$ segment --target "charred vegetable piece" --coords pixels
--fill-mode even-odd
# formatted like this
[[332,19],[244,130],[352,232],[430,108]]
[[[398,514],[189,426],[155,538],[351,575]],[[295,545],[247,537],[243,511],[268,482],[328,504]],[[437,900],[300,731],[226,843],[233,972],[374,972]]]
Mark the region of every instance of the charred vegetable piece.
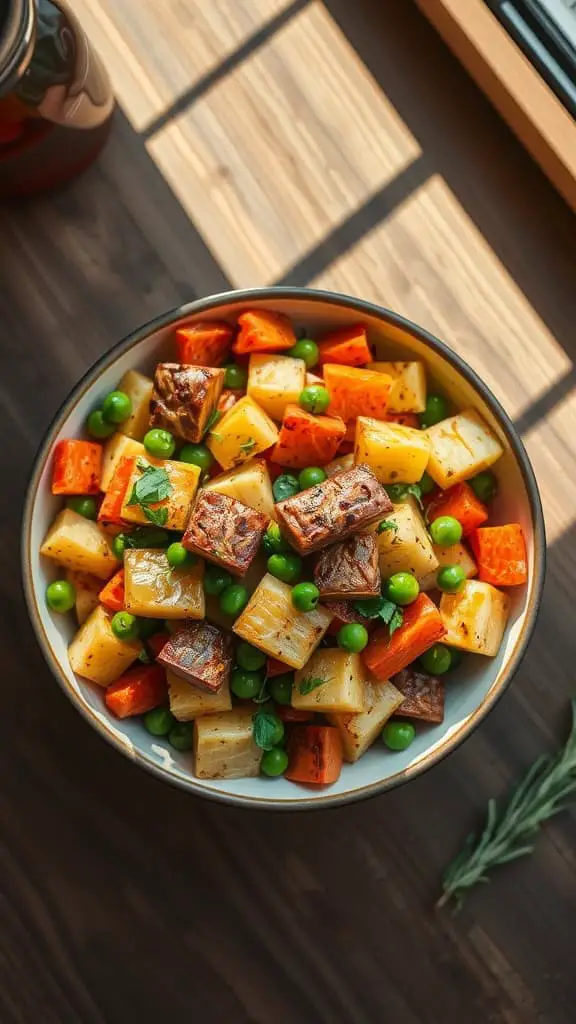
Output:
[[237,354],[244,354],[256,352],[264,352],[269,353],[282,351],[292,348],[296,342],[296,337],[290,320],[286,315],[264,310],[246,311],[238,317],[239,331],[232,350]]
[[[384,681],[402,670],[436,642],[446,635],[446,628],[437,606],[422,592],[413,603],[403,609],[403,623],[390,635],[389,627],[385,626],[376,630],[362,656],[366,665],[377,679]],[[446,636],[446,643],[451,642]]]
[[364,683],[368,673],[359,655],[336,649],[323,648],[316,651],[305,666],[295,674],[291,703],[294,708],[324,712],[359,712],[363,710],[365,701]]
[[167,696],[167,690],[165,673],[160,665],[142,665],[131,668],[106,690],[105,701],[107,708],[117,717],[121,719],[144,714],[157,707],[165,701]]
[[271,461],[280,465],[297,469],[303,469],[310,465],[323,466],[333,459],[346,432],[345,424],[340,418],[332,416],[316,416],[293,404],[288,404],[285,410],[279,438],[271,457]]
[[419,430],[393,423],[362,416],[357,421],[355,440],[355,462],[368,464],[381,483],[388,484],[400,481],[406,484],[415,483],[420,480],[428,462],[430,445],[426,434]]
[[498,652],[508,617],[510,605],[510,597],[487,583],[476,580],[467,580],[457,594],[443,594],[440,603],[440,613],[446,632],[444,640],[446,644],[459,649],[494,657]]
[[351,599],[375,596],[380,595],[381,585],[380,574],[378,566],[378,545],[374,534],[354,535],[347,540],[324,549],[317,557],[314,569],[314,581],[320,592],[321,598],[338,598]]
[[203,690],[182,679],[171,670],[167,670],[166,674],[171,714],[179,721],[188,721],[207,714],[212,714],[231,710],[232,704],[228,680],[224,682],[219,690],[214,693]]
[[415,671],[408,668],[393,677],[391,681],[398,690],[403,694],[404,700],[395,713],[401,716],[425,721],[430,723],[439,724],[444,720],[444,710],[445,690],[444,683],[439,678]]
[[203,619],[205,612],[205,601],[203,585],[204,564],[200,561],[180,568],[170,568],[165,550],[143,549],[134,549],[125,551],[124,562],[124,608],[134,614],[139,616],[178,620],[186,618]]
[[[132,459],[132,471],[125,490],[120,513],[122,521],[144,525],[152,523],[170,530],[181,531],[185,529],[191,503],[196,493],[201,473],[198,466],[174,460],[156,460],[148,457],[144,459]],[[124,461],[117,470],[119,474],[124,472]],[[159,471],[153,477],[152,469]]]
[[478,562],[479,580],[498,586],[513,586],[525,584],[528,577],[526,547],[521,524],[513,523],[500,526],[479,528],[471,536],[471,543]]
[[477,411],[469,408],[455,416],[444,419],[424,431],[430,441],[430,458],[426,469],[439,487],[448,488],[487,469],[500,458],[504,450],[500,442]]
[[278,436],[278,430],[274,422],[260,406],[249,396],[245,396],[233,405],[206,435],[206,444],[222,468],[227,470],[251,459],[276,443]]
[[392,378],[385,374],[359,368],[327,363],[324,367],[324,381],[330,395],[330,411],[333,416],[339,416],[346,422],[362,416],[381,419],[385,417],[393,384]]
[[47,534],[40,549],[42,555],[71,570],[90,573],[102,579],[108,579],[118,567],[118,561],[113,552],[110,539],[99,525],[87,519],[70,509],[64,509],[59,513]]
[[68,651],[71,669],[79,675],[101,686],[107,686],[117,680],[136,659],[141,651],[140,641],[125,641],[118,638],[113,631],[111,623],[112,615],[100,604],[91,614],[78,631],[70,645]]
[[488,520],[488,511],[485,505],[479,499],[471,486],[467,483],[461,483],[449,488],[447,491],[440,492],[427,503],[426,519],[430,524],[434,523],[438,518],[451,517],[459,521],[464,537]]
[[234,332],[232,327],[224,321],[206,321],[177,329],[175,338],[179,361],[183,364],[212,367],[221,365],[228,351]]
[[343,747],[340,733],[335,727],[318,725],[299,725],[294,727],[289,737],[288,746],[289,767],[285,774],[291,781],[307,784],[325,785],[336,782],[340,776],[343,759]]
[[358,713],[329,713],[327,716],[331,724],[337,727],[342,739],[345,761],[355,762],[363,755],[377,738],[386,722],[402,703],[402,695],[391,682],[376,683],[368,680],[364,682],[364,709]]
[[302,554],[308,554],[346,538],[385,515],[392,510],[392,504],[385,490],[368,467],[358,466],[351,470],[335,474],[322,483],[276,504],[276,514],[283,533],[294,548]]
[[248,604],[234,624],[233,629],[237,635],[292,668],[302,668],[321,641],[331,621],[331,614],[320,605],[311,612],[299,612],[292,603],[290,586],[267,573],[263,578],[252,595]]
[[182,541],[185,548],[228,570],[234,575],[244,576],[259,549],[261,541],[268,524],[268,517],[232,498],[214,491],[202,491],[193,507],[185,534]]
[[[424,412],[426,405],[426,383],[425,368],[423,362],[377,362],[368,364],[368,369],[387,374],[394,382],[389,396],[388,413],[398,415]],[[416,419],[415,427],[419,425]]]
[[184,626],[175,632],[159,654],[157,660],[179,677],[200,688],[215,693],[228,682],[232,663],[232,648],[230,636],[206,622],[202,622]]
[[363,325],[355,325],[351,327],[341,328],[323,335],[319,342],[319,359],[321,364],[330,363],[351,366],[364,366],[372,361],[372,354],[368,344],[366,329]]
[[177,436],[191,442],[199,442],[202,438],[212,414],[216,409],[224,381],[224,370],[215,368],[171,363],[160,363],[156,368],[154,379],[154,389],[150,406],[150,426],[164,428]]
[[304,360],[279,355],[252,354],[250,358],[247,392],[265,411],[272,419],[282,420],[287,404],[298,402],[298,397],[305,385],[306,367]]
[[52,491],[53,495],[88,495],[99,494],[103,449],[100,444],[78,440],[62,440],[55,446],[53,460]]
[[122,458],[129,458],[134,456],[141,457],[145,456],[146,452],[143,444],[117,431],[107,442],[104,448],[101,481],[101,489],[106,493]]

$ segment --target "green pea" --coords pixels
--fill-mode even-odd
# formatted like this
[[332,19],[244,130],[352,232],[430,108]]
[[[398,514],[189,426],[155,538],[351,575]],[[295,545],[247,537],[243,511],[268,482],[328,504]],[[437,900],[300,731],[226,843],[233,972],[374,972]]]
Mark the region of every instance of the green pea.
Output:
[[402,751],[408,748],[415,738],[415,730],[413,725],[408,722],[403,722],[396,720],[390,720],[384,727],[382,734],[383,741],[388,748],[394,751]]
[[245,368],[235,363],[225,364],[223,368],[225,370],[224,387],[231,389],[235,389],[242,390],[246,388],[248,378],[248,374]]
[[76,599],[76,591],[74,586],[69,582],[65,580],[56,580],[49,584],[46,590],[46,603],[51,610],[60,613],[65,613],[69,611],[74,607]]
[[268,570],[272,575],[286,583],[293,584],[297,582],[301,574],[302,568],[302,559],[296,554],[290,552],[271,555],[267,562],[267,566]]
[[240,668],[250,672],[258,671],[266,664],[267,656],[264,652],[246,642],[241,642],[236,651],[236,662]]
[[69,497],[66,502],[67,507],[87,519],[92,520],[96,520],[97,516],[97,505],[96,501],[93,497],[85,496]]
[[444,566],[438,570],[436,581],[438,588],[442,591],[448,593],[456,593],[461,590],[466,580],[466,574],[460,565],[454,565]]
[[294,675],[290,671],[271,678],[267,682],[268,691],[273,701],[280,705],[287,706],[291,705],[293,681]]
[[434,481],[430,475],[425,471],[422,477],[419,482],[420,491],[422,495],[426,495],[431,493],[435,489],[436,485]]
[[297,610],[303,612],[313,611],[318,605],[320,598],[320,592],[317,586],[309,582],[297,583],[292,589],[291,594],[292,603]]
[[228,615],[236,617],[244,608],[248,602],[249,598],[248,590],[243,586],[239,584],[232,584],[225,588],[220,595],[219,604],[221,611]]
[[182,542],[172,542],[166,550],[166,556],[169,564],[172,568],[189,567],[193,565],[196,560],[195,556],[183,546]]
[[160,459],[168,459],[173,455],[175,448],[175,440],[173,436],[169,431],[158,428],[153,428],[146,433],[143,439],[144,447],[150,456]]
[[412,574],[405,572],[394,573],[386,582],[385,587],[385,595],[387,599],[401,606],[406,606],[414,602],[418,596],[419,592],[419,585],[417,580]]
[[316,366],[319,360],[319,348],[316,342],[307,338],[302,338],[291,348],[287,350],[286,355],[296,358],[302,359],[305,363],[308,370]]
[[326,471],[319,467],[307,467],[300,472],[299,477],[299,485],[301,490],[309,489],[323,482],[327,477]]
[[190,750],[193,744],[193,727],[191,722],[177,722],[172,728],[168,734],[168,738],[169,742],[173,748],[180,752],[184,752]]
[[349,623],[340,628],[337,635],[337,643],[340,648],[351,653],[359,653],[366,647],[369,638],[367,630],[362,624],[356,623]]
[[262,773],[269,777],[278,777],[284,774],[288,766],[288,754],[281,748],[276,747],[272,749],[264,752],[260,764],[260,769]]
[[205,592],[210,596],[218,596],[228,587],[232,584],[232,576],[224,570],[217,566],[207,566],[204,575],[203,584]]
[[262,688],[263,677],[261,673],[254,671],[249,671],[240,669],[236,669],[231,673],[230,684],[230,688],[233,694],[241,699],[252,699],[258,696]]
[[458,520],[451,516],[440,516],[432,522],[429,529],[433,542],[440,546],[451,546],[460,542],[462,535],[462,527]]
[[111,627],[113,632],[118,639],[126,641],[132,641],[138,638],[139,634],[138,622],[137,617],[125,611],[119,611],[113,617],[111,621]]
[[448,414],[448,404],[446,400],[443,396],[431,394],[427,396],[425,411],[419,416],[420,424],[422,429],[435,425],[446,418]]
[[93,437],[97,439],[104,439],[112,435],[115,431],[115,425],[105,420],[101,409],[97,409],[90,413],[87,422],[87,432]]
[[143,722],[146,729],[151,735],[159,737],[165,736],[169,734],[176,724],[176,720],[168,708],[158,707],[146,713],[143,718]]
[[476,495],[482,502],[487,503],[493,500],[497,493],[498,489],[498,484],[495,475],[490,471],[484,471],[472,478],[469,482]]
[[[284,724],[277,714],[270,712],[270,718],[274,725],[274,731],[270,738],[270,747],[276,747],[283,741],[285,732]],[[264,705],[261,705],[262,708],[268,711],[268,707]]]
[[436,643],[420,656],[419,662],[424,671],[434,676],[442,675],[450,670],[452,663],[452,655],[450,650],[444,644]]
[[179,456],[179,460],[189,464],[197,465],[202,472],[206,472],[210,469],[214,462],[214,457],[208,448],[202,444],[187,444],[182,447]]
[[112,391],[105,397],[102,407],[102,415],[106,421],[115,424],[120,424],[126,421],[132,415],[132,403],[129,395],[121,391]]
[[300,489],[298,478],[292,474],[282,474],[273,482],[272,489],[275,502],[279,502],[299,493]]
[[280,529],[277,523],[271,521],[264,535],[262,542],[262,546],[265,552],[269,555],[289,551],[289,546],[283,537]]
[[327,389],[320,385],[309,385],[302,390],[298,398],[298,402],[302,409],[312,414],[321,414],[327,411],[330,401],[330,395]]
[[115,556],[118,560],[122,561],[126,547],[126,538],[125,534],[121,533],[112,538],[112,549]]

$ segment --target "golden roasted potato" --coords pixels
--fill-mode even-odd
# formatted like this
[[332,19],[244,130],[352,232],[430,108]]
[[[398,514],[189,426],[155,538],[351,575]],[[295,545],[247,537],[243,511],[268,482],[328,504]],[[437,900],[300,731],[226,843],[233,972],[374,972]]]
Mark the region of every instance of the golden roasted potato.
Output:
[[129,418],[117,428],[121,433],[140,442],[149,429],[150,403],[153,387],[153,381],[149,378],[134,370],[129,370],[123,377],[117,389],[130,396],[132,404],[132,412]]
[[127,488],[121,511],[121,518],[127,522],[142,525],[149,525],[149,521],[140,505],[129,505],[135,483],[142,475],[142,468],[144,464],[164,469],[171,485],[171,493],[166,499],[157,505],[152,505],[154,509],[161,507],[167,509],[167,519],[164,525],[166,529],[182,532],[186,526],[192,501],[196,493],[201,473],[199,466],[173,460],[160,460],[149,457],[137,460]]
[[391,524],[390,528],[377,533],[380,572],[385,580],[395,573],[402,571],[409,572],[419,579],[438,569],[438,560],[433,550],[433,546],[414,498],[410,497],[404,502],[394,505],[393,511],[384,517],[384,522]]
[[227,779],[253,777],[259,774],[262,752],[253,739],[253,726],[254,710],[250,708],[235,708],[230,711],[217,714],[207,714],[195,719],[194,728],[194,773],[198,778]]
[[215,425],[214,429],[210,430],[206,439],[207,446],[223,469],[230,469],[252,458],[276,443],[279,431],[273,421],[261,407],[249,396],[244,396]]
[[457,594],[442,594],[440,605],[440,614],[447,633],[443,639],[443,643],[463,650],[494,657],[498,652],[509,614],[510,597],[489,584],[475,580],[467,580]]
[[285,409],[288,404],[297,402],[300,393],[305,386],[306,376],[306,365],[304,360],[281,355],[265,354],[251,354],[249,362],[249,373],[246,393],[274,420],[282,421]]
[[76,595],[75,604],[75,610],[78,624],[82,625],[91,613],[99,604],[99,595],[102,588],[102,580],[90,573],[80,572],[69,569],[66,572],[66,579],[74,586]]
[[437,423],[422,432],[428,437],[430,445],[430,454],[427,472],[441,488],[446,489],[475,475],[493,465],[503,453],[502,445],[476,410],[470,409]]
[[305,666],[295,674],[291,703],[294,708],[322,712],[358,712],[363,710],[365,705],[365,696],[364,681],[368,675],[359,654],[349,653],[340,649],[324,648],[316,651]]
[[78,675],[104,687],[116,681],[137,658],[142,646],[140,641],[125,641],[117,638],[111,628],[112,615],[100,604],[90,615],[77,632],[68,649],[69,659],[72,670]]
[[265,461],[256,459],[240,466],[228,472],[212,478],[208,483],[204,485],[203,490],[218,492],[236,500],[249,507],[263,513],[271,519],[275,519],[274,500],[269,472]]
[[112,550],[111,540],[97,523],[87,519],[70,509],[65,508],[59,513],[47,534],[40,549],[41,554],[66,568],[76,571],[90,573],[101,579],[108,579],[118,567],[119,563]]
[[327,716],[330,723],[338,728],[342,738],[345,761],[355,762],[362,756],[377,738],[386,722],[402,704],[404,697],[390,681],[376,682],[367,679],[364,684],[364,710],[355,714],[329,713]]
[[272,656],[294,668],[302,668],[306,663],[326,632],[333,615],[320,604],[314,611],[303,613],[294,608],[291,598],[291,587],[267,573],[252,595],[245,609],[236,620],[232,628],[237,635]]
[[169,566],[165,551],[153,549],[131,549],[125,551],[124,558],[125,609],[137,616],[170,619],[203,619],[205,614],[205,602],[203,586],[204,562],[198,558],[190,567],[173,569]]
[[367,369],[386,374],[392,378],[395,382],[391,390],[388,405],[388,411],[393,414],[410,413],[420,413],[425,410],[427,393],[425,367],[423,363],[418,361],[411,362],[376,362],[368,364]]
[[166,676],[168,685],[170,709],[175,718],[179,721],[189,721],[204,715],[230,711],[232,707],[231,697],[228,679],[217,692],[209,692],[193,685],[178,676],[172,670],[166,669]]
[[394,423],[385,422],[366,417],[357,417],[354,457],[356,465],[365,464],[370,467],[379,481],[384,484],[397,482],[408,483],[415,483],[420,480],[427,466],[430,449],[430,443],[425,432]]

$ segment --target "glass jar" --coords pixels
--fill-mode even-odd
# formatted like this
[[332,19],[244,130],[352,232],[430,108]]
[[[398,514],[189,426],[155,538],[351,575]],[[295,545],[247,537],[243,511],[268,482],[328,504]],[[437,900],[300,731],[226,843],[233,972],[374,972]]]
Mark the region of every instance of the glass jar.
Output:
[[0,0],[0,199],[29,195],[60,185],[88,167],[101,150],[108,136],[114,105],[110,81],[100,59],[92,48],[67,0]]

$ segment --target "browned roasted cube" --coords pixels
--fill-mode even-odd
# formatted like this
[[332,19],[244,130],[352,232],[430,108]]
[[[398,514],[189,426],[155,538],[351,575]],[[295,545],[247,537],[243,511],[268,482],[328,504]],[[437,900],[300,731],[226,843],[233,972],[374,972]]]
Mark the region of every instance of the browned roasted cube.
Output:
[[[367,619],[363,616],[354,608],[353,601],[343,600],[327,600],[323,601],[324,607],[330,611],[338,623],[358,623],[362,624],[370,631],[371,621]],[[335,625],[334,620],[330,628],[330,633]]]
[[177,436],[192,442],[199,442],[204,434],[211,414],[216,410],[223,386],[225,373],[223,369],[173,363],[162,363],[157,365],[154,377],[154,387],[150,404],[150,422],[152,426],[166,429]]
[[391,682],[404,696],[404,701],[397,709],[395,714],[436,724],[442,723],[444,716],[444,708],[445,690],[444,683],[438,678],[414,671],[409,669],[405,669],[392,678]]
[[278,503],[275,507],[278,521],[286,538],[299,553],[304,555],[343,540],[374,522],[392,510],[392,504],[385,489],[367,466],[361,465],[347,471],[337,473],[320,483]]
[[189,550],[214,563],[225,568],[235,575],[242,576],[246,573],[259,549],[262,538],[269,522],[268,516],[226,495],[213,491],[201,491],[191,512],[187,528],[182,540],[183,545]]
[[318,588],[322,598],[339,598],[358,599],[379,596],[381,592],[381,580],[378,562],[378,544],[373,534],[354,536],[344,541],[324,549],[317,557],[314,569],[314,583]]
[[193,685],[213,693],[217,692],[228,682],[232,661],[232,644],[230,635],[205,622],[185,625],[172,635],[156,658],[176,675]]

